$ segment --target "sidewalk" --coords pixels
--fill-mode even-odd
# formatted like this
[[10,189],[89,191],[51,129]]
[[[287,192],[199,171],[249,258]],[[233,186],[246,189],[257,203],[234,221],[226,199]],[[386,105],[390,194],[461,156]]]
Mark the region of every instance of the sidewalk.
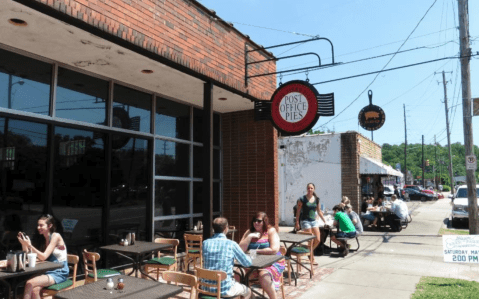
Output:
[[451,209],[450,200],[445,192],[445,198],[437,201],[423,203],[414,201],[408,203],[409,208],[413,211],[413,220],[406,229],[399,233],[392,233],[377,231],[367,231],[360,238],[361,250],[349,254],[346,258],[327,256],[316,257],[320,269],[332,269],[331,274],[326,274],[316,284],[301,295],[298,299],[319,298],[323,299],[358,298],[378,299],[391,298],[410,298],[411,294],[415,292],[416,285],[422,276],[448,277],[479,281],[479,265],[469,264],[443,263],[442,238],[437,236],[439,228],[446,228]]

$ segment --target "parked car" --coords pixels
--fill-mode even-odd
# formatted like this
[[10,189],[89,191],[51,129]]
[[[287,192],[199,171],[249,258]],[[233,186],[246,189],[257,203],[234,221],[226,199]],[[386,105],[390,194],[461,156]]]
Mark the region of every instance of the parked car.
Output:
[[[468,220],[469,214],[468,206],[468,202],[467,185],[461,185],[463,186],[458,186],[457,191],[453,199],[451,218],[451,223],[453,227],[457,225],[459,221]],[[476,185],[477,195],[476,195],[479,199],[479,185]]]
[[391,185],[384,185],[384,193],[383,191],[384,196],[387,200],[391,200],[391,197],[394,193],[394,187]]
[[408,194],[404,196],[408,197],[412,200],[418,200],[422,201],[433,200],[437,199],[437,195],[435,193],[431,193],[430,190],[426,190],[421,187],[422,186],[410,185],[405,185],[404,188],[404,192]]

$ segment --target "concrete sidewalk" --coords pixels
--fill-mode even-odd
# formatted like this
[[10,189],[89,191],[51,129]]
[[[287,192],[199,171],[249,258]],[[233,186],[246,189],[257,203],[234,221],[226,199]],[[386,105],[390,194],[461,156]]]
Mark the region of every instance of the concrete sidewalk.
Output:
[[[346,258],[338,257],[334,254],[317,257],[318,267],[332,269],[327,275],[301,295],[299,299],[319,298],[323,299],[356,298],[380,299],[389,298],[410,298],[411,294],[415,292],[416,285],[422,276],[448,277],[479,281],[479,265],[467,264],[444,263],[442,252],[442,237],[438,237],[439,228],[447,228],[451,209],[450,200],[447,196],[443,199],[431,202],[411,202],[407,204],[413,212],[413,220],[406,229],[399,233],[393,233],[377,231],[367,231],[360,238],[360,251],[351,253]],[[353,249],[356,244],[352,242]]]

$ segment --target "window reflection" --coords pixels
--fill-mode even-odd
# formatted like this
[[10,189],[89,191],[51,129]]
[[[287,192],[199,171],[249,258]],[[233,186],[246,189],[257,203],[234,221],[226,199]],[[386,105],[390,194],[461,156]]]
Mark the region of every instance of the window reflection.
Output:
[[63,68],[59,68],[58,73],[58,80],[56,96],[56,116],[58,117],[98,124],[105,124],[106,116],[106,104],[108,97],[108,93],[109,85],[107,81],[96,78]]
[[52,65],[42,62],[4,50],[0,49],[0,107],[13,109],[45,115],[49,115],[49,108],[51,76]]
[[188,140],[190,135],[190,107],[176,102],[167,100],[162,98],[157,98],[156,103],[155,132],[155,134],[170,137]]
[[[193,213],[202,213],[203,211],[203,183],[201,182],[194,182],[193,185]],[[213,186],[213,212],[219,212],[220,210],[220,183],[214,181]]]
[[162,140],[156,140],[155,153],[155,174],[162,176],[174,176],[185,177],[189,176],[189,152],[190,145]]
[[157,180],[155,184],[155,216],[165,216],[186,214],[189,213],[189,189],[190,184],[189,182],[173,181],[167,181]]
[[[21,229],[31,236],[35,230],[38,216],[43,213],[46,193],[47,159],[47,125],[32,122],[0,117],[0,218],[2,222],[0,226],[0,230],[6,229],[3,225],[7,225],[11,223],[3,223],[5,218],[15,218],[20,221]],[[6,239],[3,245],[8,245]],[[10,244],[19,243],[17,241]],[[15,237],[11,240],[15,241]]]
[[[196,142],[204,142],[203,139],[203,110],[195,108],[194,107],[193,114],[193,140]],[[213,145],[218,146],[220,145],[220,129],[221,131],[220,124],[220,115],[216,114],[213,114]]]
[[109,234],[120,238],[121,233],[127,231],[136,231],[138,234],[137,239],[142,240],[146,240],[146,207],[149,189],[148,182],[148,176],[150,161],[148,153],[148,140],[137,138],[129,138],[127,144],[121,148],[112,151],[111,196]]
[[80,255],[82,246],[91,246],[101,241],[102,209],[107,190],[105,190],[106,182],[104,141],[105,135],[96,132],[62,127],[55,127],[54,134],[54,153],[53,200],[52,198],[54,216],[58,219],[64,232],[64,238],[69,250]]
[[[195,178],[202,178],[203,172],[203,147],[198,146],[194,146],[193,151],[193,174]],[[215,149],[214,151],[213,149],[213,178],[218,179],[220,178],[220,151]]]
[[[130,130],[150,133],[150,129],[151,117],[150,113],[151,109],[151,95],[129,88],[119,85],[115,85],[114,90],[113,113],[113,127],[116,127]],[[123,145],[115,147],[120,149]]]

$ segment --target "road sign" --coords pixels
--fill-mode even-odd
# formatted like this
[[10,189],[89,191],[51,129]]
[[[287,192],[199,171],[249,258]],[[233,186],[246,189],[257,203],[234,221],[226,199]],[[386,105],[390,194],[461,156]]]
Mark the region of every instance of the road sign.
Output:
[[476,170],[477,168],[477,159],[475,155],[469,155],[471,156],[466,156],[466,170]]

